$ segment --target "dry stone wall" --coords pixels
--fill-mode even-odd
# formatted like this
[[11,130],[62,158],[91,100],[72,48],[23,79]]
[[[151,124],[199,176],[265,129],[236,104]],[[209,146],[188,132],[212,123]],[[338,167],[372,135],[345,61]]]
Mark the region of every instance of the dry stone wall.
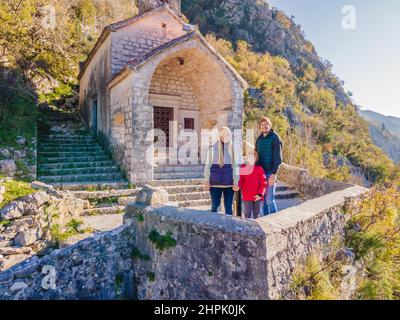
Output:
[[125,299],[134,299],[136,296],[134,282],[131,255],[134,234],[130,225],[125,225],[113,231],[95,235],[67,248],[53,251],[50,255],[40,258],[36,256],[13,267],[4,272],[0,272],[0,300],[65,300],[88,299],[102,300]]
[[[74,197],[73,195],[67,192],[59,192],[50,187],[46,187],[45,189],[19,199],[10,203],[0,210],[0,272],[5,270],[35,255],[45,255],[53,248],[51,227],[58,226],[60,231],[73,219],[79,219],[84,210],[88,206],[88,202]],[[37,186],[42,184],[38,183]]]

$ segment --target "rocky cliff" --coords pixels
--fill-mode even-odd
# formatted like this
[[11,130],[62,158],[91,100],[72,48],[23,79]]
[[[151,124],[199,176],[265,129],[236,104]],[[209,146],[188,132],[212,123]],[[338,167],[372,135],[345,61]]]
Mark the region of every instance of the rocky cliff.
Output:
[[288,60],[296,74],[307,65],[312,65],[317,71],[318,75],[316,81],[318,85],[331,89],[335,92],[337,101],[345,105],[351,101],[344,90],[342,81],[332,74],[331,69],[332,65],[328,62],[319,57],[312,43],[307,40],[306,36],[299,25],[281,11],[271,7],[266,1],[256,0],[218,0],[214,1],[202,0],[182,0],[182,10],[191,22],[199,25],[200,30],[205,33],[213,32],[219,37],[233,41],[244,40],[250,44],[253,50],[260,52],[268,52],[273,55],[282,56]]

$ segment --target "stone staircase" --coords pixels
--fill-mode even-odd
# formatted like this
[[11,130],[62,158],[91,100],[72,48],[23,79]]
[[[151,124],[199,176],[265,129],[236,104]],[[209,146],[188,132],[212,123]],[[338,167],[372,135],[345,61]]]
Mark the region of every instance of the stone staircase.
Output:
[[106,153],[91,134],[85,131],[79,122],[73,121],[67,121],[63,118],[59,120],[52,119],[46,123],[47,129],[42,131],[39,136],[38,143],[38,180],[61,189],[74,190],[72,189],[95,188],[120,188],[126,186],[127,183],[113,160]]

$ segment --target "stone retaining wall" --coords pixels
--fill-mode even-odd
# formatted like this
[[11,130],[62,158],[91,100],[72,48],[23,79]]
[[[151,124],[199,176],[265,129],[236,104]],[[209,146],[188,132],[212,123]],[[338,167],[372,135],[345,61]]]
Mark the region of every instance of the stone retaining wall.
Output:
[[134,235],[131,225],[125,225],[113,231],[96,235],[64,249],[53,251],[50,255],[40,258],[36,256],[17,265],[0,274],[0,300],[23,300],[30,299],[49,300],[102,299],[131,299],[136,297],[134,283],[131,255]]
[[[137,253],[134,261],[139,299],[279,299],[282,293],[289,285],[291,275],[298,264],[303,262],[308,255],[315,252],[322,257],[327,253],[332,239],[343,234],[346,217],[342,211],[345,204],[354,203],[369,190],[365,188],[354,186],[307,202],[299,206],[284,210],[278,214],[254,220],[248,220],[202,211],[191,210],[165,206],[149,207],[136,203],[128,206],[125,222],[132,222],[137,235],[133,243]],[[157,249],[157,242],[151,241],[155,234],[159,240],[158,246],[169,242],[171,246],[163,250]]]
[[343,190],[354,185],[346,183],[341,182],[323,178],[318,178],[311,175],[307,170],[291,166],[283,163],[280,167],[278,175],[278,179],[282,181],[295,188],[302,196],[310,199],[320,197],[327,194],[337,191]]

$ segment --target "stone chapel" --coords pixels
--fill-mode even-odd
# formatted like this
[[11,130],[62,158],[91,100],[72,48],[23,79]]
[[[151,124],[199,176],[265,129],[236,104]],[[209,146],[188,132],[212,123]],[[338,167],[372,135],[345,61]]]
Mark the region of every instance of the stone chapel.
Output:
[[103,145],[108,148],[130,182],[154,180],[156,167],[160,157],[168,157],[168,152],[155,153],[154,143],[157,139],[153,129],[159,129],[166,134],[163,137],[167,150],[176,149],[183,142],[178,139],[181,130],[196,132],[200,138],[201,129],[210,129],[216,125],[225,125],[233,130],[242,128],[242,119],[244,92],[248,84],[234,69],[205,39],[196,28],[182,20],[180,0],[138,0],[139,15],[113,24],[106,27],[86,60],[81,66],[79,77],[80,87],[80,114],[86,125]]

